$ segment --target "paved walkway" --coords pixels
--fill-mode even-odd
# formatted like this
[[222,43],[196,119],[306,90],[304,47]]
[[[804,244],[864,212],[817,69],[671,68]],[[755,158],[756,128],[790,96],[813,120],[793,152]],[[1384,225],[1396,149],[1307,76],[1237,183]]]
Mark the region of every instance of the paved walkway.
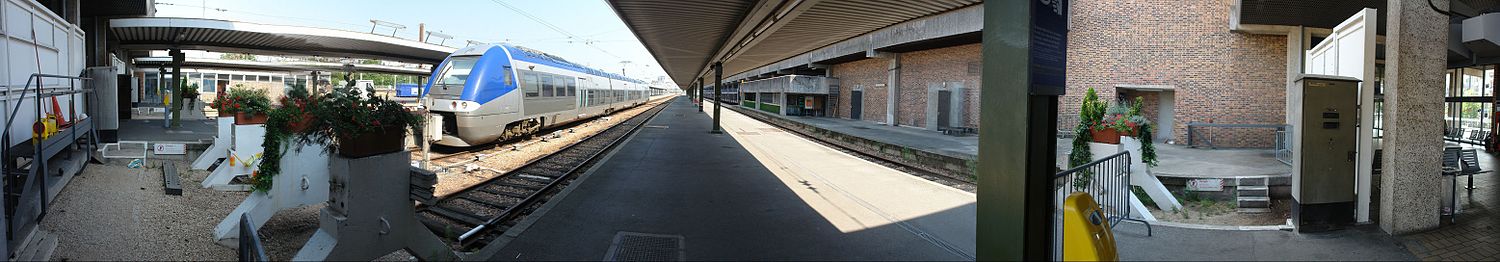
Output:
[[1235,231],[1177,228],[1162,226],[1154,226],[1154,236],[1146,237],[1144,226],[1132,223],[1119,225],[1114,231],[1121,260],[1138,261],[1240,261],[1263,260],[1293,261],[1324,260],[1354,261],[1391,260],[1411,261],[1417,258],[1404,250],[1397,239],[1384,233],[1373,227],[1362,227],[1318,234],[1298,234],[1286,231]]
[[780,116],[784,118],[811,125],[836,132],[886,143],[904,146],[963,159],[975,159],[978,151],[978,136],[950,136],[934,131],[910,127],[889,126],[867,121],[825,117]]
[[698,113],[686,99],[678,99],[600,166],[573,185],[571,191],[497,253],[492,260],[603,260],[618,233],[627,232],[681,236],[685,248],[683,258],[690,260],[972,260],[975,253],[975,195],[895,171],[831,149],[728,110],[722,110],[725,134],[709,134],[711,120],[706,113]]
[[1401,238],[1407,249],[1423,260],[1455,261],[1459,260],[1476,261],[1500,261],[1500,213],[1495,210],[1500,207],[1500,185],[1495,178],[1500,169],[1495,157],[1478,149],[1480,153],[1480,162],[1483,170],[1495,170],[1491,173],[1476,175],[1473,184],[1479,188],[1472,191],[1472,195],[1462,188],[1468,185],[1467,178],[1460,177],[1458,196],[1459,202],[1465,205],[1462,213],[1455,224],[1450,224],[1445,217],[1442,227],[1432,231],[1402,236]]

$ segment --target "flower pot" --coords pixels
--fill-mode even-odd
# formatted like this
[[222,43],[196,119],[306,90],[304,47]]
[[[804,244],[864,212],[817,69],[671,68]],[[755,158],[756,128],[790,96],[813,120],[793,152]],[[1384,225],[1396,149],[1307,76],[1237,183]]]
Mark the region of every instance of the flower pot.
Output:
[[405,126],[385,126],[382,130],[350,136],[345,134],[338,134],[338,150],[339,155],[349,158],[358,158],[395,152],[403,150],[405,145]]
[[1139,133],[1139,128],[1137,127],[1123,133],[1115,129],[1111,128],[1106,128],[1100,129],[1090,128],[1092,140],[1097,143],[1120,144],[1120,136],[1134,136]]
[[1119,140],[1120,136],[1117,130],[1109,128],[1100,129],[1096,129],[1090,128],[1091,135],[1093,142],[1111,144],[1118,144],[1121,142]]
[[231,113],[230,113],[226,110],[224,110],[220,109],[222,110],[217,110],[218,117],[232,117],[235,115]]
[[302,133],[306,131],[311,127],[315,120],[315,118],[312,114],[308,113],[304,113],[298,118],[299,120],[288,123],[288,130],[294,133]]
[[251,114],[243,112],[239,112],[235,114],[235,124],[240,125],[263,124],[268,120],[268,115],[263,113],[259,113]]

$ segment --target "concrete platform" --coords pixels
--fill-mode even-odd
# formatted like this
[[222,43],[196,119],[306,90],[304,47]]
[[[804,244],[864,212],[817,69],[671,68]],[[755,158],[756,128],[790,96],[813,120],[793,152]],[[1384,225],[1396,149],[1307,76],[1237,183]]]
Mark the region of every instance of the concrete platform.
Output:
[[978,144],[978,136],[950,136],[934,131],[912,127],[892,126],[866,121],[826,117],[784,116],[780,117],[836,132],[907,147],[961,158],[972,159],[977,158]]
[[678,99],[605,161],[572,185],[568,192],[531,217],[534,224],[511,239],[491,260],[605,260],[618,233],[628,232],[681,237],[684,248],[680,258],[691,260],[974,260],[975,248],[975,195],[886,168],[831,149],[728,110],[723,110],[725,134],[710,134],[711,121],[707,113],[698,113],[686,99]]
[[[931,174],[943,176],[953,180],[972,183],[976,180],[975,171],[978,165],[977,158],[978,136],[950,136],[935,132],[915,128],[885,126],[865,121],[820,117],[783,116],[759,110],[733,105],[727,105],[724,111],[737,111],[745,116],[831,144],[885,160],[921,170]],[[713,103],[707,103],[711,107]]]
[[183,119],[180,128],[167,128],[163,126],[165,120],[157,119],[131,119],[120,121],[119,140],[124,141],[179,142],[190,142],[195,143],[205,140],[212,140],[217,131],[216,122],[211,119],[197,119],[193,120]]

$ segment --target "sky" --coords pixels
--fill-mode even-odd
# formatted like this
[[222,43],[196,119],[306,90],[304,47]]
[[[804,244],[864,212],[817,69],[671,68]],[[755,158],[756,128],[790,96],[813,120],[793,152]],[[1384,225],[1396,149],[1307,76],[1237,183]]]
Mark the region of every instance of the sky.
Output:
[[[407,27],[396,32],[396,37],[415,40],[419,23],[425,23],[427,30],[454,36],[443,45],[454,47],[467,46],[467,39],[482,42],[507,42],[539,50],[591,67],[617,73],[623,68],[627,76],[647,81],[653,81],[666,74],[604,0],[290,0],[156,0],[157,16],[205,18],[282,25],[289,25],[336,29],[369,33],[372,26],[371,19],[400,24]],[[503,2],[557,28],[552,29],[497,2]],[[375,33],[389,35],[392,28],[378,27]],[[622,65],[621,61],[631,61]]]

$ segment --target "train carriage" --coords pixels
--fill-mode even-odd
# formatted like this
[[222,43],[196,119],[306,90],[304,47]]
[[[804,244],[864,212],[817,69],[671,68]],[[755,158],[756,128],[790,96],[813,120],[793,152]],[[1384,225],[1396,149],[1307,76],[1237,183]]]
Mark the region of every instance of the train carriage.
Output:
[[535,50],[507,44],[491,44],[466,47],[455,52],[437,67],[422,93],[426,106],[433,114],[433,124],[441,126],[442,138],[434,143],[447,146],[466,147],[519,137],[537,132],[542,129],[611,113],[618,110],[643,104],[649,99],[650,88],[645,82],[587,67]]

